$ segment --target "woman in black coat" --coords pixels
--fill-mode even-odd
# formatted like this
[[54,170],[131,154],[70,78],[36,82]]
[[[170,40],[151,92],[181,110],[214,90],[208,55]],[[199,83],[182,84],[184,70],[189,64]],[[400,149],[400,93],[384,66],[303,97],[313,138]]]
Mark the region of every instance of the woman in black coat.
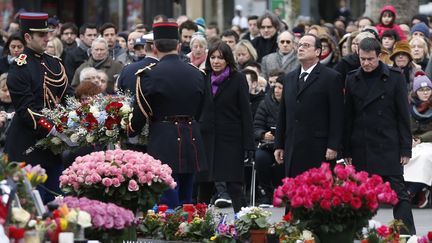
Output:
[[0,74],[7,73],[9,69],[10,64],[23,52],[24,48],[25,42],[23,38],[20,34],[16,33],[10,36],[5,44],[3,52],[2,57],[0,57]]
[[274,86],[270,94],[266,95],[265,99],[259,104],[254,120],[254,132],[255,140],[259,142],[259,147],[256,153],[255,159],[257,171],[258,185],[264,190],[264,194],[260,202],[266,204],[271,204],[273,196],[273,193],[275,186],[279,185],[284,175],[284,165],[277,163],[274,156],[274,134],[278,118],[280,101],[282,96],[283,84],[283,77],[278,77]]
[[[255,147],[253,139],[253,128],[251,110],[249,103],[249,90],[246,78],[244,75],[236,70],[236,64],[231,50],[229,46],[222,42],[218,42],[209,49],[206,64],[208,69],[206,73],[207,89],[208,93],[202,115],[200,120],[201,126],[201,131],[204,143],[208,164],[208,174],[198,174],[198,181],[226,182],[227,186],[227,191],[231,198],[234,211],[238,212],[244,204],[242,201],[242,197],[244,177],[244,158],[245,152],[253,151]],[[208,201],[211,195],[213,188],[213,184],[201,182],[199,186],[199,201]]]

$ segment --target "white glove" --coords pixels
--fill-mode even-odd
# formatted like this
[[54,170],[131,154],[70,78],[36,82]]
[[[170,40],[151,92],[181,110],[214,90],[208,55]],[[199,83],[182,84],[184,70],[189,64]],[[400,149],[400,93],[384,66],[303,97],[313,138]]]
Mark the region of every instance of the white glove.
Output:
[[69,137],[66,135],[62,133],[59,133],[54,126],[53,127],[49,133],[48,136],[54,136],[59,138],[64,142],[70,147],[74,147],[78,146],[78,144],[71,141]]

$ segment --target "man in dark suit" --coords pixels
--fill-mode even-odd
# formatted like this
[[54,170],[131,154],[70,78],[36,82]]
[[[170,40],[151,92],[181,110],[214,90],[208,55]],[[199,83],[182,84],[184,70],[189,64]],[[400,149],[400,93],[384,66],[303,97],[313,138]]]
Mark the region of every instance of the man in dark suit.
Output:
[[301,67],[285,76],[279,115],[275,139],[275,159],[280,164],[285,162],[286,176],[294,177],[311,168],[320,166],[322,161],[332,161],[336,159],[337,152],[340,147],[342,137],[343,115],[343,88],[340,74],[335,71],[320,64],[319,59],[321,52],[321,44],[319,38],[311,34],[307,34],[299,40],[297,56]]
[[348,73],[346,85],[344,142],[343,153],[348,164],[353,164],[357,169],[382,176],[384,181],[388,181],[397,194],[399,201],[393,210],[394,218],[403,220],[411,235],[416,233],[408,194],[404,183],[403,172],[403,165],[409,162],[411,156],[412,138],[410,128],[410,123],[407,88],[403,73],[397,69],[390,68],[378,59],[381,49],[379,42],[373,38],[364,38],[359,45],[359,53],[361,68]]
[[199,116],[204,99],[205,89],[204,75],[197,68],[190,64],[182,62],[178,54],[179,46],[178,28],[176,23],[162,22],[153,25],[154,43],[154,50],[160,61],[156,64],[151,64],[137,72],[136,100],[134,106],[133,116],[129,125],[129,133],[132,137],[138,133],[150,119],[148,145],[148,154],[170,166],[173,172],[173,176],[178,185],[175,189],[166,191],[160,201],[174,208],[182,204],[192,202],[192,190],[194,174],[199,171],[206,170],[206,162],[200,130],[195,118]]
[[44,53],[48,42],[48,32],[51,31],[47,26],[48,14],[44,13],[20,13],[20,19],[21,31],[26,44],[23,54],[16,58],[9,71],[7,83],[12,101],[16,111],[10,126],[6,140],[6,146],[5,150],[11,161],[23,161],[34,166],[39,165],[43,167],[47,172],[48,178],[44,185],[44,189],[40,188],[41,196],[45,204],[55,198],[54,195],[49,194],[47,190],[60,193],[59,184],[59,176],[61,175],[63,168],[60,155],[55,155],[49,150],[38,148],[31,149],[39,139],[45,138],[48,134],[52,134],[56,132],[55,128],[51,122],[43,117],[41,110],[45,108],[50,109],[61,102],[65,103],[65,99],[67,95],[73,95],[73,91],[69,84],[64,68],[59,59]]

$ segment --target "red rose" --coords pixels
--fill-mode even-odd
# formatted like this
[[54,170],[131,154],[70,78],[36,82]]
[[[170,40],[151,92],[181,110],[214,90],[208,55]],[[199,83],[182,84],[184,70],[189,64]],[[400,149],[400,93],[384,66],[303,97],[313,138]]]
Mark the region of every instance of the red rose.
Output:
[[359,209],[362,205],[362,203],[360,199],[361,198],[355,197],[353,197],[350,203],[351,207],[355,209]]
[[108,117],[105,122],[105,125],[107,129],[112,130],[114,126],[114,125],[118,125],[120,123],[120,119],[117,117],[108,116]]
[[387,226],[383,225],[378,228],[377,229],[377,233],[382,237],[386,238],[391,234],[390,230]]
[[66,113],[65,115],[63,115],[60,119],[60,120],[62,123],[66,123],[68,121],[68,117]]
[[432,231],[430,231],[427,233],[427,237],[429,241],[432,241]]
[[97,126],[98,123],[96,119],[90,111],[89,113],[87,113],[85,120],[86,123],[88,123],[87,128],[88,131],[94,130],[92,129],[96,126]]
[[329,200],[323,200],[322,202],[321,200],[320,207],[323,209],[329,211],[331,210],[331,201]]
[[291,222],[292,218],[292,212],[290,211],[285,215],[283,216],[283,220],[287,222]]
[[105,107],[107,113],[114,112],[118,112],[123,105],[122,103],[118,102],[114,102],[116,101],[109,103],[106,107],[106,109]]
[[26,230],[22,228],[18,228],[14,226],[10,226],[9,229],[9,237],[13,239],[20,239],[24,238],[25,231]]

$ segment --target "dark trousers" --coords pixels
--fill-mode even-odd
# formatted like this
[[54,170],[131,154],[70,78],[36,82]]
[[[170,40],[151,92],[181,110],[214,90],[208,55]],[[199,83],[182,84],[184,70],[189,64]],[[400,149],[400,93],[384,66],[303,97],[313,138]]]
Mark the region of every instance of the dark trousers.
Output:
[[417,182],[405,182],[406,186],[407,186],[407,190],[412,194],[410,195],[414,195],[420,192],[429,185],[426,184]]
[[264,190],[266,194],[266,196],[273,197],[273,192],[276,187],[282,184],[282,180],[285,173],[284,164],[277,164],[273,154],[273,151],[271,150],[258,149],[255,154],[255,158],[256,168],[258,183]]
[[165,204],[169,206],[169,208],[173,209],[186,203],[187,204],[192,203],[192,194],[193,188],[194,174],[187,173],[185,174],[173,174],[173,177],[177,184],[176,189],[169,189],[165,191],[160,200],[160,204]]
[[54,200],[55,196],[62,194],[62,193],[59,187],[59,177],[61,176],[63,169],[63,164],[61,163],[43,167],[46,171],[46,173],[48,177],[45,183],[37,188],[41,196],[43,203],[46,204]]
[[406,229],[401,229],[401,234],[406,234],[415,235],[416,231],[412,212],[411,208],[411,204],[410,200],[404,180],[403,175],[398,175],[396,176],[382,176],[383,180],[390,183],[391,188],[395,191],[397,195],[399,200],[397,204],[393,208],[393,215],[395,219],[399,219],[403,221],[408,230],[406,233]]

